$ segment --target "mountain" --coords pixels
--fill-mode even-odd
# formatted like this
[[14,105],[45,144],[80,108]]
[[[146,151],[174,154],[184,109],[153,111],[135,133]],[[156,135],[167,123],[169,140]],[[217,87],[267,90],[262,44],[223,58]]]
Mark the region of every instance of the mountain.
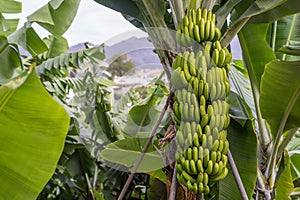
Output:
[[111,60],[109,59],[117,55],[126,54],[128,59],[133,61],[137,68],[161,68],[161,64],[157,54],[154,53],[154,48],[153,43],[149,42],[147,38],[140,38],[132,37],[130,38],[122,41],[115,44],[111,46],[105,46],[105,52],[107,60]]
[[[132,60],[137,68],[161,68],[161,64],[159,59],[157,55],[153,52],[154,48],[153,43],[149,42],[147,38],[143,38],[131,37],[131,38],[124,40],[110,46],[106,45],[104,46],[105,48],[106,61],[110,63],[111,62],[112,62],[113,57],[124,54],[128,55],[127,56],[128,60]],[[70,52],[81,50],[85,48],[84,43],[80,43],[70,47]],[[97,45],[91,44],[88,45],[95,46]]]

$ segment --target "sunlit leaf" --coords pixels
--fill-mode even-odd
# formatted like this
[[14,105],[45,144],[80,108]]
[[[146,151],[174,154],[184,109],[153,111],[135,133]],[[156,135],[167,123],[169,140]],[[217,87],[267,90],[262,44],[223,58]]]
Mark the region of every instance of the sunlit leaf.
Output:
[[[282,3],[276,7],[258,15],[251,18],[250,23],[263,23],[274,22],[274,21],[290,15],[292,15],[300,12],[299,2],[294,0],[284,0],[286,1],[281,1]],[[272,2],[274,1],[269,1]]]
[[[266,65],[265,71],[262,77],[261,86],[260,105],[262,116],[266,119],[270,126],[274,137],[275,138],[279,129],[280,125],[285,117],[288,117],[283,132],[292,128],[295,128],[300,126],[300,81],[299,77],[300,71],[300,62],[285,62],[276,60],[271,62]],[[286,110],[289,106],[291,109],[290,115]]]
[[280,174],[279,178],[278,176],[275,184],[276,192],[276,199],[284,200],[288,200],[290,199],[289,196],[291,192],[292,192],[294,187],[291,174],[290,163],[290,158],[286,151],[280,163],[279,170],[278,174]]
[[[148,138],[126,138],[128,139],[119,140],[106,146],[106,147],[100,154],[101,157],[111,162],[126,166],[130,170],[135,164],[138,158],[141,154],[143,148]],[[145,154],[140,165],[137,170],[137,172],[151,172],[163,168],[163,162],[161,157],[159,153],[150,145]]]
[[20,13],[22,10],[22,2],[17,1],[13,0],[0,0],[0,13]]
[[47,30],[54,35],[61,35],[65,33],[66,31],[70,26],[73,21],[77,11],[80,1],[81,0],[51,0],[48,4],[39,9],[29,16],[28,15],[28,20],[31,22],[36,22]]
[[[236,121],[232,121],[228,129],[228,138],[230,145],[230,150],[232,154],[240,175],[249,199],[251,199],[254,189],[256,183],[257,169],[257,141],[254,131],[253,133],[252,124],[249,120],[245,126],[246,127],[241,127]],[[217,194],[218,199],[232,199],[237,200],[242,199],[241,197],[231,170],[230,169],[227,177],[219,182],[219,186]]]
[[270,61],[275,59],[275,55],[271,48],[265,39],[268,28],[268,24],[261,24],[257,25],[247,24],[241,30],[238,35],[241,46],[243,53],[243,58],[247,69],[254,72],[253,77],[249,73],[250,81],[254,81],[258,89],[260,86],[260,80],[262,75],[264,71],[265,65]]
[[17,51],[16,50],[14,46],[10,45],[5,37],[1,36],[0,37],[0,64],[1,62],[0,69],[0,85],[7,82],[13,76],[15,69],[21,66],[21,62]]
[[33,28],[31,27],[26,28],[24,25],[23,27],[19,29],[11,35],[9,36],[9,40],[10,42],[21,46],[26,50],[32,55],[37,55],[44,52],[48,49],[46,45]]
[[69,118],[64,109],[48,94],[39,80],[34,70],[23,85],[15,89],[5,86],[0,86],[0,144],[1,148],[0,155],[0,199],[35,199],[39,193],[43,188],[54,172],[57,163],[64,147],[64,141],[68,130]]
[[3,15],[0,12],[0,35],[8,36],[9,35],[14,32],[17,28],[19,21],[19,19],[5,19]]

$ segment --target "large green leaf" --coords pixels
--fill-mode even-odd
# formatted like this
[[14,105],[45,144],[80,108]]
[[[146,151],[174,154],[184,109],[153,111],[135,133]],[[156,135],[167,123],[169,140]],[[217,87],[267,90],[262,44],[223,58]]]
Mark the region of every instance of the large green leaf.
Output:
[[19,21],[19,19],[6,19],[0,12],[0,35],[8,36],[9,35],[14,32],[17,28]]
[[[236,102],[235,106],[232,105],[233,103],[234,105],[234,100],[230,94],[229,96],[229,102],[231,105],[230,109],[232,115],[236,118],[245,118],[252,119],[253,117],[256,118],[256,112],[253,99],[253,95],[252,95],[250,82],[247,76],[236,69],[236,64],[234,64],[234,67],[231,67],[229,75],[229,77],[232,82],[232,86],[231,90],[232,90],[238,94],[238,98],[236,100],[239,102]],[[240,108],[243,113],[237,114],[232,113],[234,107],[241,107]]]
[[[241,126],[236,122],[233,119],[228,129],[228,138],[230,145],[230,149],[243,183],[249,199],[251,199],[254,189],[256,183],[257,169],[257,141],[254,131],[253,133],[252,124],[249,120],[244,127]],[[230,170],[228,175],[225,179],[220,181],[217,196],[218,194],[218,199],[232,199],[237,200],[242,199],[241,197],[231,170]]]
[[286,16],[292,15],[300,12],[300,9],[299,2],[294,0],[284,0],[282,4],[261,14],[255,16],[248,22],[253,23],[265,23],[272,22],[276,20],[280,19]]
[[[126,138],[128,139],[119,140],[106,146],[106,147],[100,154],[101,157],[111,162],[126,166],[130,170],[135,164],[138,158],[141,154],[142,150],[145,145],[148,138]],[[163,161],[159,153],[150,145],[145,153],[141,163],[138,168],[136,172],[146,172],[144,173],[155,171],[163,167]]]
[[29,16],[28,15],[28,20],[31,22],[36,22],[47,30],[54,35],[63,35],[70,26],[73,21],[76,14],[79,6],[80,0],[51,0],[48,4],[39,9]]
[[[266,119],[270,126],[275,139],[281,123],[285,123],[284,119],[287,118],[287,120],[283,130],[281,130],[281,133],[292,128],[300,127],[300,81],[299,77],[300,71],[300,62],[286,62],[275,60],[266,65],[265,71],[262,77],[261,86],[260,105],[262,116]],[[287,108],[291,109],[291,112],[289,114]]]
[[9,44],[6,38],[2,36],[0,36],[0,64],[1,62],[0,69],[0,85],[5,83],[13,76],[15,69],[21,66],[21,62],[18,54],[15,47]]
[[296,55],[300,55],[300,37],[299,39],[300,31],[300,14],[290,16],[282,19],[277,22],[276,38],[275,49],[276,51],[281,50],[279,51],[283,50],[283,52],[276,52],[278,58],[283,59],[286,61],[299,60],[299,57],[296,57],[288,55],[284,55],[282,54],[284,53],[289,54]]
[[[241,46],[243,52],[243,56],[246,67],[248,70],[250,81],[254,81],[258,88],[259,88],[261,77],[264,71],[265,65],[268,62],[275,59],[274,53],[265,39],[268,27],[268,24],[258,24],[260,25],[247,24],[241,30],[238,35]],[[249,72],[255,73],[253,74]]]
[[[223,45],[228,45],[245,24],[253,17],[260,14],[264,13],[270,10],[283,4],[286,0],[274,0],[270,1],[260,0],[247,0],[249,1],[243,0],[245,1],[242,1],[235,7],[234,12],[231,13],[231,19],[232,23],[231,24],[224,34],[221,41]],[[254,31],[251,35],[251,37],[254,37]]]
[[[291,173],[293,180],[299,179],[300,177],[300,165],[299,167],[300,159],[300,150],[296,150],[289,152],[290,156],[291,168]],[[299,140],[298,141],[299,143]]]
[[142,22],[145,22],[145,20],[143,16],[135,2],[136,1],[130,0],[93,0],[100,4],[124,14],[126,14],[135,18]]
[[13,0],[0,0],[0,13],[20,13],[22,10],[22,2],[17,1]]
[[135,105],[130,109],[129,114],[131,118],[135,123],[136,124],[140,126],[145,126],[149,124],[150,124],[151,120],[150,111],[151,107],[155,104],[156,100],[156,98],[154,94],[153,94],[143,101],[142,103]]
[[32,55],[37,55],[44,52],[48,49],[46,45],[36,32],[32,27],[27,27],[23,26],[23,27],[19,29],[11,35],[9,37],[9,42],[16,44],[21,46],[26,50]]
[[292,192],[294,187],[292,178],[291,174],[290,163],[290,158],[287,152],[284,152],[284,155],[281,160],[279,168],[279,173],[278,171],[279,176],[276,181],[275,185],[276,189],[276,199],[284,200],[288,200],[290,199],[289,196],[291,192]]
[[67,41],[64,37],[60,36],[50,36],[46,42],[49,42],[49,50],[46,57],[51,58],[58,56],[59,56],[64,53],[68,53],[69,49],[68,43]]
[[39,193],[55,171],[56,165],[62,152],[64,145],[64,141],[68,130],[69,118],[64,109],[48,94],[39,80],[34,70],[19,88],[12,88],[8,86],[0,86],[0,172],[0,199],[35,199]]

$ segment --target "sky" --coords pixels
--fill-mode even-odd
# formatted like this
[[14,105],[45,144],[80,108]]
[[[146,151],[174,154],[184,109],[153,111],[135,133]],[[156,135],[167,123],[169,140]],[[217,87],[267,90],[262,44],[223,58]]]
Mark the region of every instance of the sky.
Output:
[[[90,42],[94,44],[101,44],[104,42],[109,45],[117,42],[121,39],[125,39],[133,36],[144,37],[148,35],[146,34],[135,27],[133,25],[123,18],[121,14],[106,7],[99,4],[92,0],[81,0],[77,14],[71,26],[63,36],[68,40],[69,46],[75,45],[79,43],[86,42]],[[19,26],[20,28],[26,21],[26,17],[33,13],[36,10],[48,3],[51,0],[18,0],[21,1],[23,6],[21,14],[17,15],[20,19]],[[234,57],[240,59],[241,57],[241,51],[236,37],[232,43],[232,52]],[[35,23],[33,26],[38,33],[41,37],[45,37],[49,34],[45,30]]]
[[[140,31],[130,23],[123,18],[121,14],[108,8],[101,5],[92,0],[81,0],[79,7],[78,12],[71,26],[68,30],[63,36],[68,39],[69,45],[75,45],[75,44],[88,41],[95,44],[100,44],[106,41],[123,33],[135,31],[133,32]],[[49,2],[49,0],[20,0],[22,3],[22,13],[19,15],[20,19],[19,26],[22,26],[26,21],[26,17],[35,11]],[[37,25],[32,26],[44,37],[48,35],[46,31],[45,31]]]

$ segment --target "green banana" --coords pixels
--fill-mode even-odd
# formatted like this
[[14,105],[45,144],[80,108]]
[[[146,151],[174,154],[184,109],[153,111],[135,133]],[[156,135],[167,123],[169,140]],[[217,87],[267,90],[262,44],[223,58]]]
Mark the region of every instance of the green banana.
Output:
[[206,125],[204,128],[204,132],[207,136],[207,138],[210,134],[211,136],[211,130],[209,125]]
[[[198,133],[196,131],[194,134],[193,141],[194,146],[195,145],[193,149],[196,148],[198,150],[197,146],[198,148],[200,146]],[[196,155],[194,153],[193,151],[193,155]]]
[[204,96],[202,95],[201,94],[200,101],[200,105],[202,105],[205,109],[206,105],[206,100]]
[[194,34],[195,40],[199,43],[201,41],[200,30],[199,26],[197,25],[195,25],[194,28]]
[[207,184],[207,186],[205,186],[203,193],[205,194],[209,194],[210,192],[210,188]]
[[219,59],[217,65],[217,66],[222,67],[223,66],[225,62],[226,54],[224,50],[225,49],[220,49],[219,52]]
[[189,82],[190,81],[192,76],[191,75],[189,71],[189,67],[187,63],[184,63],[184,68],[183,72],[184,70],[185,79]]
[[201,139],[202,143],[201,145],[205,148],[206,146],[207,148],[207,135],[205,134],[202,135],[202,141]]
[[188,190],[193,191],[193,186],[191,182],[189,181],[188,180],[186,185],[188,189]]
[[[192,174],[190,167],[190,163],[189,160],[185,160],[185,161],[184,165],[183,165],[186,171],[182,171],[185,172],[188,174]],[[188,180],[190,179],[185,179]]]
[[199,26],[200,30],[200,38],[203,40],[205,40],[205,28],[206,28],[205,24],[205,20],[202,18],[201,17]]
[[220,130],[219,137],[220,140],[225,140],[227,136],[227,131],[226,130],[222,130],[221,132]]
[[201,122],[201,127],[203,127],[208,123],[209,119],[208,115],[206,114],[202,117]]
[[211,20],[214,25],[216,22],[216,15],[214,14],[212,14],[212,19]]
[[194,160],[190,160],[190,168],[193,175],[199,174],[198,173],[198,171]]
[[[212,135],[214,140],[218,141],[219,137],[219,131],[217,127],[214,127],[212,131]],[[218,144],[219,146],[219,143]]]
[[209,92],[209,87],[207,83],[204,83],[204,85],[203,94],[206,100],[210,99],[209,98],[209,94],[210,90]]
[[213,170],[213,164],[212,160],[209,160],[206,168],[206,172],[209,176],[212,172]]
[[202,14],[202,18],[205,20],[203,21],[207,21],[208,10],[207,9],[203,9]]
[[183,135],[183,132],[181,131],[177,131],[176,137],[177,141],[177,142],[180,146],[184,147],[185,143],[185,139]]
[[212,105],[208,105],[207,108],[207,113],[209,117],[210,120],[211,118],[214,114],[215,113]]
[[215,100],[216,99],[217,89],[215,84],[214,82],[211,86],[210,93],[210,98],[211,100]]
[[[201,165],[204,157],[204,150],[203,146],[201,146],[198,148],[199,160],[201,160]],[[198,167],[199,169],[199,166]]]
[[199,81],[198,90],[199,90],[198,95],[200,95],[198,96],[203,95],[204,91],[203,92],[204,87],[204,83],[203,80],[201,80]]
[[209,160],[210,158],[210,156],[209,149],[205,148],[204,150],[204,154],[203,157],[204,155],[203,160],[203,165],[206,169]]
[[208,40],[210,36],[210,33],[211,29],[210,31],[211,26],[211,24],[210,26],[211,21],[206,21],[205,26],[205,31],[204,40],[207,41]]
[[[202,119],[200,120],[202,121],[206,114],[205,107],[204,105],[200,105],[199,109],[200,107],[200,115]],[[210,119],[208,118],[207,118],[208,121]],[[207,123],[208,122],[204,122],[202,123]],[[205,125],[206,124],[204,124],[204,125]],[[201,124],[201,126],[202,126],[202,125]],[[205,119],[205,120],[206,120],[206,119]]]
[[200,24],[200,21],[202,17],[201,12],[202,14],[202,11],[199,7],[196,11],[196,23],[199,24]]
[[188,27],[189,33],[189,35],[188,35],[192,41],[194,38],[194,24],[191,20]]
[[[197,167],[198,171],[202,174],[204,171],[203,164],[201,159],[197,160]],[[203,176],[202,177],[203,179]]]
[[190,181],[192,183],[196,183],[196,180],[185,171],[183,169],[182,174],[183,176],[186,181]]
[[[192,151],[193,157],[193,159],[195,163],[198,161],[199,154],[198,149],[198,147],[196,146],[193,147],[193,153]],[[196,133],[195,133],[196,135],[198,134]],[[199,139],[198,142],[199,144]],[[197,138],[198,140],[198,137]]]
[[229,144],[228,140],[225,140],[224,143],[224,147],[222,151],[221,150],[222,154],[226,154],[229,148]]
[[197,130],[197,123],[194,121],[192,121],[191,124],[191,133],[195,133]]
[[215,24],[213,21],[210,21],[210,34],[208,39],[209,41],[213,41],[214,39],[216,30],[214,29],[216,29]]
[[[203,172],[199,172],[201,173],[198,173],[197,178],[198,179],[196,179],[198,183],[201,183],[203,180]],[[202,166],[201,165],[201,167],[202,167]]]
[[217,26],[215,29],[215,35],[213,41],[218,41],[221,37],[222,34],[219,28]]
[[[217,159],[217,152],[215,151],[211,151],[211,153],[210,158],[213,163],[216,163]],[[217,139],[216,141],[218,141]]]
[[204,189],[203,183],[201,182],[199,182],[198,187],[198,192],[199,194],[203,193]]
[[189,121],[195,121],[195,110],[194,105],[190,105],[189,108]]
[[202,182],[204,186],[207,186],[208,184],[209,178],[207,173],[205,173],[207,172],[203,173],[203,182]]
[[221,159],[224,164],[224,166],[226,166],[228,162],[228,157],[226,155],[222,154],[222,158]]
[[213,139],[212,135],[209,135],[207,138],[207,147],[210,149],[212,149],[213,143]]
[[228,169],[225,167],[221,173],[221,174],[215,177],[211,177],[210,181],[214,181],[214,182],[222,179],[226,177],[228,173]]
[[[212,146],[212,151],[217,151],[219,147],[220,143],[218,139],[216,139],[215,141],[214,139],[213,148]],[[213,135],[214,135],[214,134],[213,133]]]

